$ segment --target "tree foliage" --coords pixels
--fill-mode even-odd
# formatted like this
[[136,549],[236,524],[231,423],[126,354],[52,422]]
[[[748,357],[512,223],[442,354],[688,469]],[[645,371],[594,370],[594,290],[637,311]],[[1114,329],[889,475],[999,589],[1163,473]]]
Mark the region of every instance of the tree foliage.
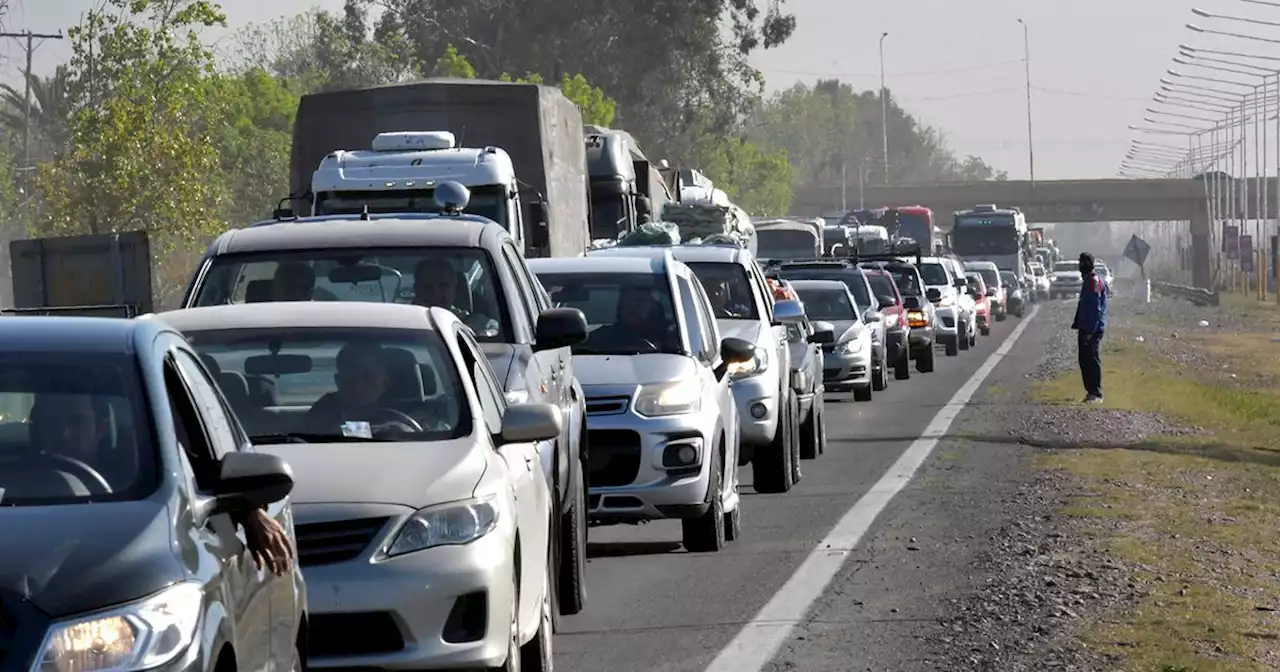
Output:
[[[868,91],[858,92],[851,85],[834,80],[821,80],[812,86],[798,84],[772,97],[760,111],[755,136],[767,147],[785,152],[795,165],[795,180],[806,183],[839,183],[843,177],[856,184],[860,173],[871,183],[884,182],[882,103],[879,93]],[[1006,175],[973,155],[959,159],[948,149],[940,132],[920,123],[898,104],[890,95],[887,106],[889,161],[888,179],[893,183],[906,183],[1005,179]]]

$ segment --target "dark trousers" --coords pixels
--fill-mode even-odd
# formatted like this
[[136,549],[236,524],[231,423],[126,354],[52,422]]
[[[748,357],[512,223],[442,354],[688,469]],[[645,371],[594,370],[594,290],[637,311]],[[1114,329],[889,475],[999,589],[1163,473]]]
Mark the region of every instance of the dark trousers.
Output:
[[1089,333],[1081,331],[1078,335],[1078,357],[1083,382],[1087,395],[1102,397],[1102,371],[1100,357],[1100,348],[1103,332]]

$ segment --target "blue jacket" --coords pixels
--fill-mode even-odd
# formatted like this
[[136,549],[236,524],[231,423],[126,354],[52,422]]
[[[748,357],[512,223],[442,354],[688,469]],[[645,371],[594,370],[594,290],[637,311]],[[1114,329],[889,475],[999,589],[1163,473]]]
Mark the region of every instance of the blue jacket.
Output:
[[1096,274],[1089,274],[1082,284],[1072,329],[1078,330],[1084,333],[1104,333],[1106,326],[1107,298],[1108,290],[1104,280]]

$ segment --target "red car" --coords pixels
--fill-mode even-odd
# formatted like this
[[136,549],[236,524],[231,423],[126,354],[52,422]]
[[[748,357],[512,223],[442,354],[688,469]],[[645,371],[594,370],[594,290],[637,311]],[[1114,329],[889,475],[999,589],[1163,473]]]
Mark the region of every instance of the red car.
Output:
[[990,298],[987,294],[986,287],[981,275],[975,272],[966,274],[969,291],[977,307],[976,321],[981,335],[989,335],[992,321],[991,304]]
[[888,361],[892,362],[896,379],[901,380],[910,378],[910,346],[909,342],[910,326],[907,321],[907,312],[900,292],[891,273],[884,269],[863,267],[862,271],[870,284],[872,292],[879,304],[878,308],[883,317],[885,324],[886,349]]

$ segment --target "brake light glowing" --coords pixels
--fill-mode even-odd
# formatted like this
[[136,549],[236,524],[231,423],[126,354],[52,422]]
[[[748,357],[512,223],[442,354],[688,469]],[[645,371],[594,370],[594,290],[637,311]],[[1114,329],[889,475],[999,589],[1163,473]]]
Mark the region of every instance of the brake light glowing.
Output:
[[922,328],[927,326],[926,318],[923,311],[909,311],[907,314],[908,325],[913,328]]

